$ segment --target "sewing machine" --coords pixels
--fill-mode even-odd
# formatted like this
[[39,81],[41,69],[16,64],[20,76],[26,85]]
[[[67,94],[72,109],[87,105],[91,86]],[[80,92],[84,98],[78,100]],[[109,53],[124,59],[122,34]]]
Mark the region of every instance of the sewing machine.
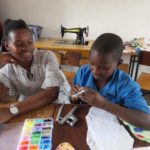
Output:
[[62,39],[64,37],[64,33],[73,33],[77,34],[76,40],[74,44],[79,45],[86,45],[86,43],[84,39],[84,32],[87,38],[89,31],[89,27],[88,26],[84,28],[79,28],[81,27],[75,28],[68,28],[68,29],[64,27],[61,25],[61,33]]

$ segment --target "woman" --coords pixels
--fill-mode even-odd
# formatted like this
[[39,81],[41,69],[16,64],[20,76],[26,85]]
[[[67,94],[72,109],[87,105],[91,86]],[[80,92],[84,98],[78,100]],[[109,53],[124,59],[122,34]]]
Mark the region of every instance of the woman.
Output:
[[68,97],[69,85],[64,75],[60,70],[55,56],[52,52],[48,51],[42,51],[34,49],[33,41],[31,32],[28,28],[26,24],[23,20],[11,20],[9,19],[5,21],[4,28],[4,33],[3,33],[5,41],[5,46],[7,49],[8,53],[1,55],[0,63],[4,65],[4,67],[0,69],[0,98],[2,99],[8,94],[11,96],[19,95],[19,101],[22,101],[16,105],[13,105],[9,107],[0,109],[0,123],[6,122],[14,116],[27,112],[45,105],[52,102],[67,103],[69,102]]

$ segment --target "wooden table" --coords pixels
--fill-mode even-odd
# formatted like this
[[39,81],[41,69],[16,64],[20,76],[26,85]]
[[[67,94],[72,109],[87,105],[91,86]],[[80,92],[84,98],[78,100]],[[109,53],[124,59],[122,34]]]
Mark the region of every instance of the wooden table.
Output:
[[69,39],[55,38],[48,38],[46,39],[40,39],[34,43],[34,46],[39,49],[43,49],[50,50],[57,52],[61,51],[70,52],[79,52],[83,55],[82,56],[87,58],[88,56],[88,54],[94,41],[95,40],[89,40],[87,45],[81,45],[69,44],[74,42],[72,41],[74,40]]
[[[64,142],[66,141],[70,143],[75,146],[76,150],[89,150],[89,149],[86,143],[86,133],[87,129],[86,125],[85,118],[84,116],[87,114],[89,107],[86,106],[88,105],[82,105],[80,110],[79,108],[75,113],[77,116],[79,120],[75,125],[74,127],[71,127],[66,124],[62,126],[60,125],[56,122],[54,124],[53,137],[52,141],[53,145],[53,150],[62,142]],[[53,117],[55,121],[57,113],[60,106],[61,105],[52,104],[47,106],[46,106],[28,113],[20,115],[16,117],[15,117],[8,122],[9,123],[23,122],[25,119],[30,118],[42,118]],[[64,115],[68,113],[72,108],[75,105],[66,105],[64,109],[63,110],[62,115]],[[9,105],[12,103],[8,103],[4,104],[4,103],[0,105],[0,107],[4,107]],[[12,144],[10,140],[10,145]],[[9,143],[6,143],[6,147],[7,145]],[[79,141],[79,137],[81,138]]]
[[[67,125],[66,124],[62,126],[57,123],[57,122],[55,123],[54,134],[53,141],[54,147],[60,143],[66,141],[67,141],[74,145],[76,149],[77,150],[89,150],[89,149],[86,142],[87,127],[85,117],[87,114],[90,107],[89,105],[83,104],[84,105],[80,105],[80,106],[75,113],[79,120],[75,126],[73,127],[71,127]],[[134,147],[143,147],[150,146],[150,143],[148,143],[143,141],[137,140],[139,139],[134,138]],[[73,108],[74,105],[66,105],[63,111],[64,114]],[[55,110],[54,118],[56,118],[57,113],[60,105],[57,105],[56,109]],[[61,135],[64,137],[60,138],[60,136]]]
[[[74,127],[70,127],[69,125],[65,124],[61,126],[56,121],[54,124],[53,137],[52,141],[53,145],[53,150],[57,147],[56,146],[62,142],[68,142],[72,144],[76,149],[77,150],[89,150],[88,146],[86,142],[87,127],[85,119],[85,115],[87,114],[90,107],[87,105],[80,105],[75,114],[78,118],[78,122],[76,123]],[[9,123],[19,122],[23,122],[26,118],[42,118],[53,117],[55,121],[57,113],[60,106],[61,105],[52,104],[47,106],[46,106],[37,110],[18,116],[10,120]],[[150,146],[150,144],[135,139],[134,147]],[[62,116],[66,114],[72,109],[74,105],[65,105],[64,110],[63,108]],[[0,106],[3,107],[4,105],[4,104]],[[8,144],[7,142],[6,145]]]

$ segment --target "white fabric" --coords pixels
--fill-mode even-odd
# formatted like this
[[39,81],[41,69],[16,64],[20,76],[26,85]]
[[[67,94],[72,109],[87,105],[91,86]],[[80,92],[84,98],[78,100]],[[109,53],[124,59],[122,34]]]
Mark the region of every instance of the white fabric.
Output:
[[125,129],[122,125],[120,125],[117,119],[117,117],[101,109],[95,107],[91,107],[88,114],[86,117],[86,120],[88,128],[87,135],[87,143],[89,146],[91,150],[132,150],[134,141],[133,139]]
[[9,95],[12,96],[17,95],[21,95],[20,99],[18,100],[22,100],[29,96],[33,95],[41,90],[41,88],[45,89],[48,87],[60,86],[59,98],[55,101],[58,103],[69,103],[69,99],[68,98],[70,87],[64,75],[60,69],[55,56],[51,51],[37,50],[35,48],[33,55],[33,62],[32,62],[30,74],[23,67],[19,65],[11,64],[7,64],[2,68],[0,70],[0,82],[1,82],[6,85],[9,89]]

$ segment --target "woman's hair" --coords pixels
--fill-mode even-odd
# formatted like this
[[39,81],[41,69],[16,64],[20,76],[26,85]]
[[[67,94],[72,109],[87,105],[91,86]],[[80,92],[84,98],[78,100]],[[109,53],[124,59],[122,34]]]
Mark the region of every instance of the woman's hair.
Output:
[[27,25],[24,20],[20,19],[16,20],[7,19],[4,23],[4,27],[3,32],[4,40],[8,40],[9,38],[9,34],[12,30],[13,31],[20,29],[26,29],[30,31]]
[[105,33],[101,35],[96,39],[91,48],[91,50],[95,50],[96,51],[100,54],[104,54],[106,55],[111,53],[114,59],[118,61],[121,58],[124,47],[122,39],[117,35],[112,33]]

